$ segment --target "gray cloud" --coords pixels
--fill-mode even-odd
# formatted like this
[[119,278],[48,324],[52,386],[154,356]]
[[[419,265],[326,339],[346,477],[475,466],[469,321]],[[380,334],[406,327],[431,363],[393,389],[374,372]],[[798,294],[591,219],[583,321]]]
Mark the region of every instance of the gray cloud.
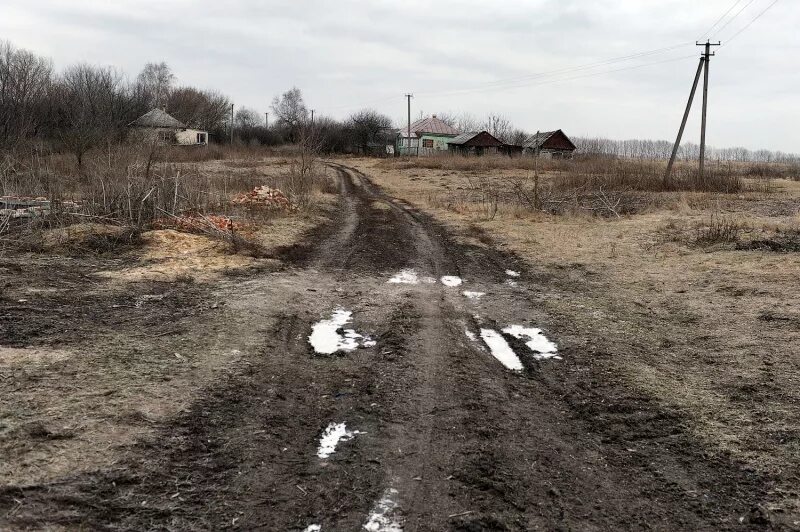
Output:
[[[464,111],[480,116],[500,111],[520,127],[531,130],[561,127],[574,134],[595,134],[623,138],[673,138],[700,51],[692,44],[732,4],[732,0],[664,0],[657,3],[634,0],[508,0],[502,3],[473,0],[430,2],[283,0],[265,2],[192,0],[116,2],[37,0],[5,0],[0,35],[21,46],[52,57],[59,67],[78,61],[117,65],[133,77],[146,61],[168,61],[181,82],[222,90],[237,103],[265,111],[272,97],[295,84],[303,89],[309,104],[320,113],[340,117],[365,104],[404,121],[404,92],[416,92],[413,112]],[[800,4],[781,2],[716,55],[711,66],[712,82],[709,141],[716,146],[741,145],[800,152],[800,135],[794,125],[800,117],[796,100],[800,79],[794,60],[800,47],[794,36]],[[488,83],[572,67],[684,42],[680,49],[633,60],[527,80],[526,86],[476,90]],[[772,1],[757,0],[716,38],[728,39]],[[689,126],[687,140],[697,140],[697,112]],[[627,70],[611,71],[685,56],[690,58]]]

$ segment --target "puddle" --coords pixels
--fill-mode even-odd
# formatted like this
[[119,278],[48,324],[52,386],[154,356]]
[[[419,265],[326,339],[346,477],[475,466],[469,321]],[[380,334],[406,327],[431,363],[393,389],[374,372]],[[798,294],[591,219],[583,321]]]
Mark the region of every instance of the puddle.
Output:
[[351,351],[361,347],[371,347],[375,345],[375,341],[350,329],[339,331],[342,327],[351,321],[353,312],[337,309],[328,320],[322,320],[313,325],[311,334],[308,339],[317,354],[332,354],[340,350]]
[[515,271],[511,270],[506,270],[505,272],[507,276],[512,277],[520,277],[520,272]]
[[519,358],[500,333],[492,329],[481,329],[480,332],[481,337],[490,350],[493,356],[503,364],[507,368],[513,371],[523,371],[523,366]]
[[463,281],[460,277],[454,276],[442,276],[441,281],[445,286],[452,287],[456,287],[462,285]]
[[536,360],[555,359],[562,359],[558,354],[557,345],[551,341],[544,335],[540,329],[534,328],[528,328],[518,325],[512,325],[503,329],[503,332],[524,341],[529,349],[533,352],[533,355]]
[[345,423],[330,423],[321,436],[317,454],[319,458],[325,459],[335,452],[337,446],[340,441],[348,441],[360,432],[358,431],[348,431],[346,427]]
[[366,523],[363,525],[363,529],[372,532],[402,532],[403,528],[400,522],[399,515],[398,490],[389,487],[383,494],[380,500],[376,503],[371,512]]
[[321,525],[316,524],[312,524],[305,528],[303,532],[321,532],[322,528],[321,529]]
[[419,280],[418,276],[415,270],[411,269],[404,269],[398,273],[388,280],[388,283],[399,284],[418,284]]
[[463,291],[462,294],[466,297],[470,299],[476,300],[481,298],[481,297],[485,295],[485,293],[483,292],[469,291]]

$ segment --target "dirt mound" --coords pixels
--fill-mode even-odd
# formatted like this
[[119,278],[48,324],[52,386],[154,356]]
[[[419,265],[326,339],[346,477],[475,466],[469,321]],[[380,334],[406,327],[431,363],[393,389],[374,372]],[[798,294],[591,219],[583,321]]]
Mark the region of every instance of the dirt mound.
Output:
[[46,250],[65,249],[80,249],[98,251],[109,251],[122,245],[138,243],[138,232],[131,228],[97,223],[81,223],[44,231],[42,238],[42,245]]
[[262,207],[283,210],[295,210],[296,208],[290,201],[282,191],[265,186],[257,186],[251,191],[247,193],[237,195],[232,201],[233,204],[251,207]]

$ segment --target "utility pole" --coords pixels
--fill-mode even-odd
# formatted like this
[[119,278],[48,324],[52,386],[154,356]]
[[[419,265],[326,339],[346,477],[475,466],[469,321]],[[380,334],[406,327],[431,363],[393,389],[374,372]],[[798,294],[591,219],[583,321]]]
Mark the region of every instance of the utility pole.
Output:
[[269,124],[268,117],[269,113],[267,111],[265,114],[265,128],[267,129],[269,128]]
[[314,116],[315,110],[313,109],[311,109],[311,123],[313,127],[314,121]]
[[705,137],[706,123],[707,94],[708,84],[708,61],[710,56],[715,54],[710,53],[710,46],[718,46],[722,43],[708,43],[698,44],[706,47],[706,51],[701,56],[687,104],[669,162],[667,168],[664,179],[664,183],[665,187],[669,185],[671,173],[677,155],[696,91],[698,85],[701,72],[705,71],[703,114],[701,136],[700,167],[700,175],[702,179],[704,164]]
[[231,104],[230,115],[230,141],[231,145],[233,144],[233,140],[234,136],[233,137],[234,125],[234,104]]
[[413,98],[413,94],[408,94],[404,95],[407,99],[407,138],[406,136],[407,153],[410,153],[411,133],[410,127],[411,123],[411,110],[410,106],[411,98]]
[[699,46],[704,46],[704,50],[703,57],[705,60],[703,98],[701,137],[699,163],[699,171],[700,179],[703,180],[704,172],[706,137],[707,111],[708,99],[709,75],[710,57],[714,55],[711,51],[711,46],[720,46],[722,42],[711,43],[708,39],[705,43],[695,43]]

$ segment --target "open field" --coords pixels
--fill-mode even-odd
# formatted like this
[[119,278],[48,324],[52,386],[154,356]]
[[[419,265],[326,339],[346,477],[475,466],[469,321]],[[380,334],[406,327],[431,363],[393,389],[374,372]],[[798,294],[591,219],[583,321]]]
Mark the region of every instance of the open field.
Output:
[[[330,159],[325,164],[306,209],[267,213],[220,202],[214,213],[245,225],[246,249],[206,231],[144,230],[136,242],[109,248],[86,247],[85,232],[102,232],[86,225],[36,229],[37,246],[8,246],[0,257],[2,312],[0,319],[0,440],[0,527],[7,529],[162,529],[321,530],[800,529],[798,397],[800,182],[783,178],[766,183],[743,175],[737,193],[607,188],[614,180],[575,188],[568,161],[545,166],[537,189],[526,167],[491,168],[491,160],[452,159],[462,167],[434,167],[426,160]],[[262,156],[176,163],[230,197],[262,184],[284,189],[294,158]]]

